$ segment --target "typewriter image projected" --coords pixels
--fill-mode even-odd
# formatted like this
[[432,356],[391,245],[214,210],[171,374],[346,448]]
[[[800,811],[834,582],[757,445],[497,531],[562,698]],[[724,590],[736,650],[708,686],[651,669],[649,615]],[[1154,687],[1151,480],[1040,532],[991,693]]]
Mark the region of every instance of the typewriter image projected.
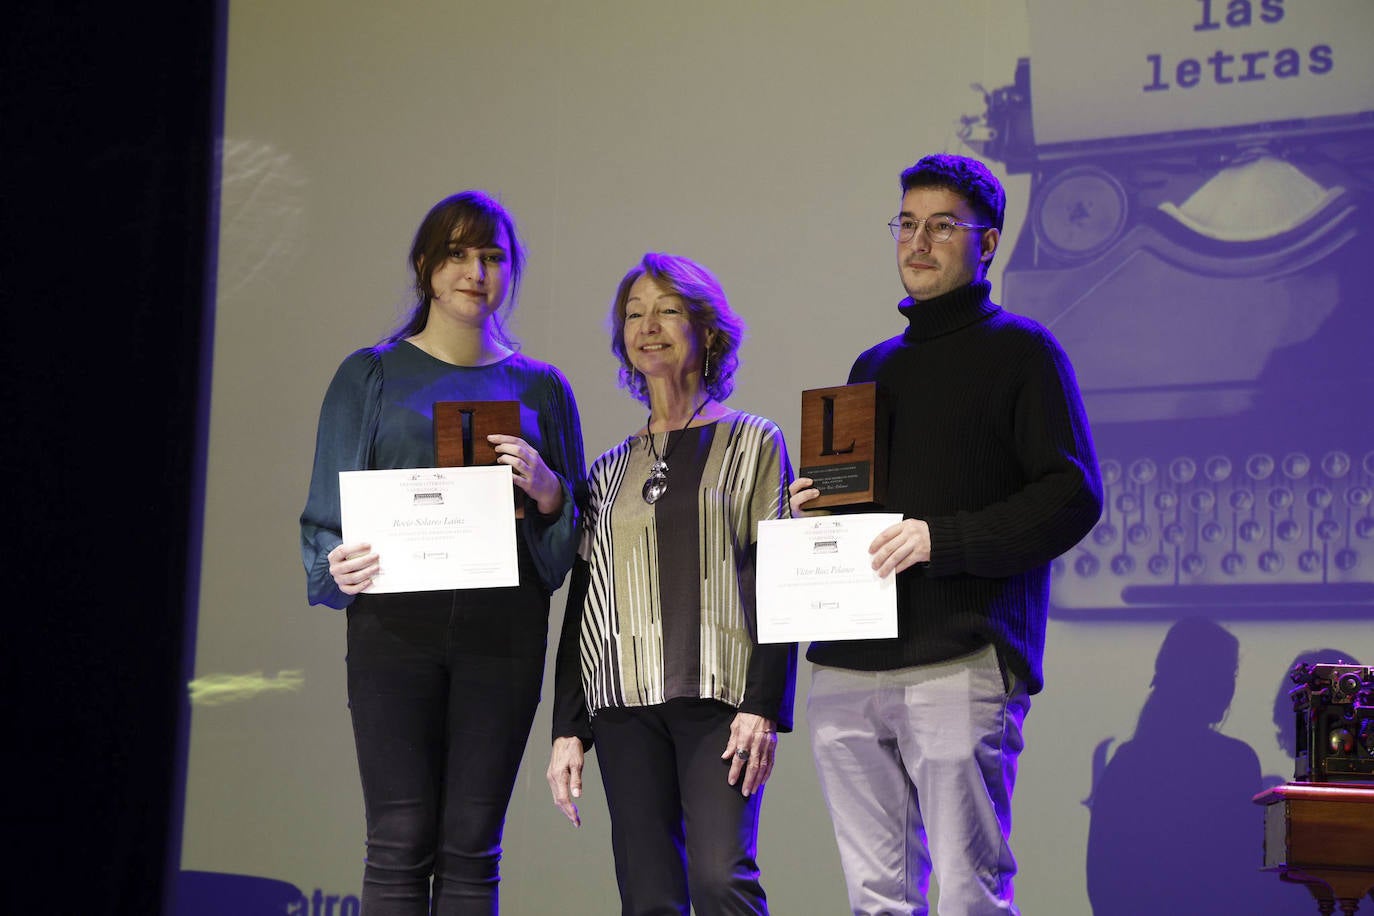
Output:
[[[1335,2],[1314,22],[1311,4],[1257,4],[1243,17],[1235,4],[1174,3],[1150,26],[1128,22],[1130,5],[1030,0],[1032,58],[1019,61],[1012,85],[984,92],[985,111],[966,117],[960,137],[983,156],[1031,179],[1030,203],[1019,237],[1003,239],[1003,303],[1049,326],[1074,361],[1095,437],[1104,482],[1105,510],[1096,530],[1054,564],[1051,615],[1071,619],[1171,616],[1183,611],[1265,617],[1360,616],[1374,612],[1374,242],[1370,224],[1374,194],[1374,65],[1357,36],[1374,34],[1374,3]],[[1092,19],[1083,33],[1123,36],[1099,48],[1076,44],[1064,17]]]

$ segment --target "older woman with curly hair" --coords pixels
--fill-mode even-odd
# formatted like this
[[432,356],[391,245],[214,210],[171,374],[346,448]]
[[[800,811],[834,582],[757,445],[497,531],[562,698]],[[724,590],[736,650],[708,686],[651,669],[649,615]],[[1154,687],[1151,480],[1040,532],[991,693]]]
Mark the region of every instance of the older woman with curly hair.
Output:
[[594,745],[607,798],[622,913],[762,914],[768,911],[755,855],[762,790],[772,770],[779,731],[791,730],[796,668],[796,645],[757,645],[754,612],[754,563],[757,522],[789,515],[788,487],[792,474],[782,433],[772,421],[727,407],[744,329],[712,273],[686,258],[650,253],[622,279],[611,310],[612,351],[618,358],[621,385],[650,409],[645,426],[598,458],[591,469],[582,544],[574,570],[558,655],[552,753],[547,775],[556,805],[577,825],[584,753]]

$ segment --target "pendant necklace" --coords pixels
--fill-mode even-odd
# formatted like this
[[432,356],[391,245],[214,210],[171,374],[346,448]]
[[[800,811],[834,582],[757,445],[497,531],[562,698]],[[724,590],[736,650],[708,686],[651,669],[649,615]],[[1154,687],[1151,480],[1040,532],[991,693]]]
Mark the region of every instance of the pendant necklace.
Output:
[[[646,432],[649,448],[654,459],[647,478],[642,489],[642,497],[647,504],[654,505],[666,492],[668,487],[667,472],[669,468],[667,461],[676,443],[671,441],[671,430],[665,438],[665,448],[661,457],[658,453],[654,441],[654,436],[650,427],[652,416],[652,411],[649,420],[646,424]],[[709,396],[696,409],[681,429],[678,444],[682,441],[685,431],[709,401]]]

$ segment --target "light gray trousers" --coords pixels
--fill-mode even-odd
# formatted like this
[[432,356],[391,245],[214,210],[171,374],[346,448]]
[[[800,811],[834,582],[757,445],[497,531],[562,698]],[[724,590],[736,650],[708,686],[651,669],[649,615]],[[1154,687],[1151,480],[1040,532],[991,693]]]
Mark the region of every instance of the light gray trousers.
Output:
[[815,766],[834,827],[853,916],[925,916],[929,911],[927,896],[932,872],[939,886],[939,916],[972,916],[1018,914],[1012,900],[1016,863],[1010,848],[1011,802],[1024,719],[1031,703],[1024,686],[1009,674],[1006,687],[992,646],[971,655],[938,664],[875,672],[814,666],[807,708]]

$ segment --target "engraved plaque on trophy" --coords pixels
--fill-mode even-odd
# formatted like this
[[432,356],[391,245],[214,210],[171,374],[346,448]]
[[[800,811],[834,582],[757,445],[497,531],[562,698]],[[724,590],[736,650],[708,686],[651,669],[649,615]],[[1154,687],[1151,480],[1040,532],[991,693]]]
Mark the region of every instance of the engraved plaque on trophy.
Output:
[[[433,423],[436,467],[463,467],[493,465],[497,463],[495,448],[487,439],[489,434],[521,435],[519,401],[442,401],[433,403]],[[515,516],[523,518],[525,494],[517,488],[514,495]]]
[[807,390],[802,393],[801,447],[798,476],[811,478],[821,495],[805,505],[807,509],[831,508],[835,506],[880,507],[885,497],[887,469],[887,410],[875,383],[869,382],[827,388]]

